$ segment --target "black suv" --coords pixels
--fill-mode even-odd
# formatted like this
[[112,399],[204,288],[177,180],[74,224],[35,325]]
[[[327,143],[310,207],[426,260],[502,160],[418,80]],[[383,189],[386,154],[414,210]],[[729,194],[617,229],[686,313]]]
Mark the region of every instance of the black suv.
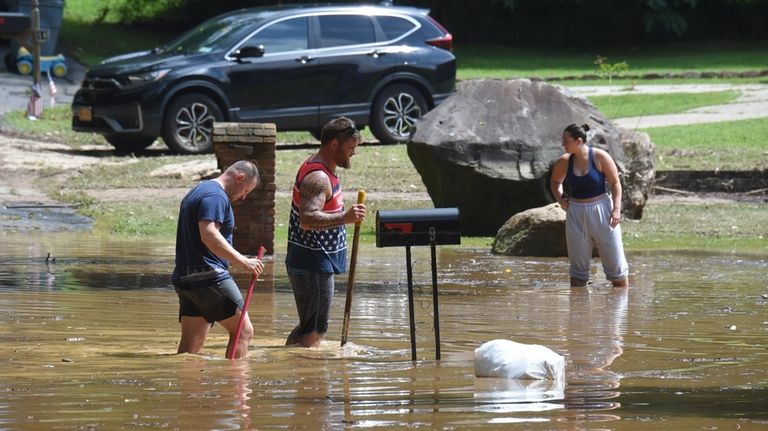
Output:
[[321,126],[334,117],[345,115],[361,126],[368,126],[379,141],[388,144],[406,141],[413,125],[424,113],[449,96],[455,86],[455,58],[452,52],[452,36],[423,9],[387,6],[338,5],[332,6],[252,8],[235,11],[208,20],[169,43],[151,50],[112,57],[89,70],[72,104],[73,126],[74,131],[101,133],[119,151],[137,151],[147,147],[159,136],[176,152],[190,154],[210,152],[213,121],[276,123],[278,130],[305,130],[318,137]]

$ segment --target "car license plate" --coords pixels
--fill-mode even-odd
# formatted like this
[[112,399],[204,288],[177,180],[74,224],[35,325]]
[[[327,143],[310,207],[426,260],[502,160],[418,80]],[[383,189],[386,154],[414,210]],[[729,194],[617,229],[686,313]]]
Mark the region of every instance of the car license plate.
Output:
[[92,120],[92,108],[90,107],[80,107],[78,111],[78,117],[80,121],[85,122],[91,122]]

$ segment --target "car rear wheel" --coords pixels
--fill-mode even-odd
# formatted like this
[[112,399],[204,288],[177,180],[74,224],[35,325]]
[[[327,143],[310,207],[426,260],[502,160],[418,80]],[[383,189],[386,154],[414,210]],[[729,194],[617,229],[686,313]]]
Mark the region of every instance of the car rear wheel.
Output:
[[423,95],[414,87],[404,84],[397,84],[385,88],[376,99],[372,109],[370,124],[373,135],[383,144],[394,144],[407,142],[415,124],[427,111],[427,104]]
[[113,146],[118,154],[127,154],[140,152],[153,144],[156,138],[152,137],[137,137],[125,135],[104,135],[105,139]]
[[223,116],[217,104],[210,98],[201,94],[185,94],[172,102],[165,114],[163,132],[163,138],[167,146],[175,152],[183,154],[198,154],[212,152],[213,147],[212,142],[213,126],[214,122],[221,121]]

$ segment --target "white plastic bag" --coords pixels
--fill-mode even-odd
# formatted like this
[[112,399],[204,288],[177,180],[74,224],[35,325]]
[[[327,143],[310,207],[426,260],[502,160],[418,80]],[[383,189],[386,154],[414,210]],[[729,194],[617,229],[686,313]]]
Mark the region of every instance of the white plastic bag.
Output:
[[513,379],[555,380],[564,381],[565,373],[565,362],[564,357],[541,345],[529,345],[503,339],[497,339],[485,343],[475,350],[475,377],[499,377]]

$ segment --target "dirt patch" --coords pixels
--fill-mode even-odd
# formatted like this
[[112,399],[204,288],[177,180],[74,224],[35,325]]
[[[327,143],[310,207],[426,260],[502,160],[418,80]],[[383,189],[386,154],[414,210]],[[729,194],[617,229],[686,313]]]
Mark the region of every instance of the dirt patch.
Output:
[[[0,172],[0,201],[7,204],[16,203],[36,203],[40,205],[53,205],[58,203],[46,195],[32,180],[45,181],[53,186],[64,183],[67,179],[85,169],[98,165],[117,165],[135,163],[137,159],[130,157],[115,159],[113,147],[106,145],[98,145],[84,146],[76,150],[63,143],[48,142],[0,135],[0,145],[3,149],[0,159],[3,168]],[[132,201],[147,201],[171,199],[180,200],[189,188],[155,188],[129,187],[118,189],[96,189],[84,191],[87,195],[101,202]],[[371,192],[369,198],[384,200],[430,201],[429,194],[422,192]],[[276,199],[289,199],[290,191],[277,191]]]
[[53,202],[33,181],[46,181],[53,185],[63,183],[68,178],[87,168],[100,164],[107,165],[117,165],[135,163],[137,159],[126,157],[117,160],[111,157],[115,154],[111,146],[87,145],[74,151],[68,144],[46,141],[32,140],[0,135],[0,147],[4,148],[0,156],[0,164],[3,168],[0,172],[0,202],[28,202],[49,203]]

